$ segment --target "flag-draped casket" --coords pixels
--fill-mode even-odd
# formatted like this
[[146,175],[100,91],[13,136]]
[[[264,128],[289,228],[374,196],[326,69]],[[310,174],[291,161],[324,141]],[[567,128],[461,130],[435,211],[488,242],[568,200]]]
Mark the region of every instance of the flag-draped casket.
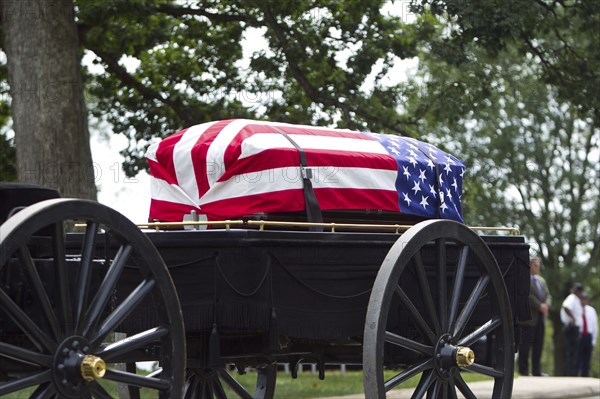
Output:
[[263,213],[306,212],[307,195],[311,196],[321,211],[386,211],[426,218],[447,218],[462,222],[460,198],[462,193],[462,178],[465,172],[464,164],[455,157],[429,144],[405,137],[347,130],[238,119],[200,124],[180,131],[149,147],[146,154],[152,178],[150,219],[165,221],[180,221],[193,210],[209,220],[221,220]]

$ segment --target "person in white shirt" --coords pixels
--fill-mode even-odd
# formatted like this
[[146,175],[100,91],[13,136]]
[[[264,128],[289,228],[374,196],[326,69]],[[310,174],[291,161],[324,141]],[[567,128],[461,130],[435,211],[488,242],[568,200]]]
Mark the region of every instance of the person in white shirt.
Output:
[[577,376],[577,355],[581,331],[583,308],[581,301],[584,290],[582,284],[576,282],[571,290],[571,294],[566,297],[562,304],[560,315],[563,326],[564,344],[564,375],[569,376]]
[[597,339],[598,331],[598,321],[597,314],[594,308],[589,305],[589,296],[585,291],[582,296],[582,301],[583,311],[582,316],[581,337],[579,343],[577,362],[577,374],[583,377],[588,377],[589,375],[591,356]]

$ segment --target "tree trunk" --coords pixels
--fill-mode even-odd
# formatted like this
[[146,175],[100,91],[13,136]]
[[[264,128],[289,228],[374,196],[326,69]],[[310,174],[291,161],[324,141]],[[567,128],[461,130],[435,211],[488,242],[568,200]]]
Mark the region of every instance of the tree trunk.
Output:
[[2,13],[3,47],[7,55],[8,77],[11,93],[17,162],[17,172],[19,181],[44,185],[58,189],[63,196],[96,199],[96,191],[89,139],[88,123],[80,64],[80,52],[74,14],[73,0],[38,0],[32,1],[10,0],[0,0]]

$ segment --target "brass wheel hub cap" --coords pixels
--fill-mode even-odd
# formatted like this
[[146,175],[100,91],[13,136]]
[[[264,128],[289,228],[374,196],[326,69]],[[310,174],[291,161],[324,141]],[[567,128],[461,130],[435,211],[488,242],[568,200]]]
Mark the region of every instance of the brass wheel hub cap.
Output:
[[103,377],[106,371],[106,365],[104,361],[100,358],[92,355],[86,355],[83,359],[81,363],[81,374],[83,379],[87,381],[92,381],[100,379]]
[[434,348],[434,368],[436,372],[441,378],[445,379],[449,378],[453,369],[469,367],[475,362],[475,352],[468,347],[463,347],[454,345],[452,336],[446,334],[440,337]]

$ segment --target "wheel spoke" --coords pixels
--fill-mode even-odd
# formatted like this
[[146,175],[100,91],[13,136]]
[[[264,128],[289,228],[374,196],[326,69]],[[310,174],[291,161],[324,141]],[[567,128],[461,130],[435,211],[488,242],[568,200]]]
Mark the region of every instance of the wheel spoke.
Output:
[[456,387],[455,386],[453,378],[450,378],[447,385],[448,387],[448,398],[451,399],[457,399]]
[[84,317],[84,321],[81,329],[82,335],[86,336],[92,327],[96,325],[97,321],[107,304],[118,281],[133,248],[131,245],[125,245],[120,248],[113,261],[97,293],[92,301],[92,305]]
[[103,358],[104,362],[117,362],[124,359],[120,359],[121,356],[150,343],[168,334],[169,332],[168,328],[163,326],[164,327],[158,327],[136,334],[125,339],[106,346],[100,351],[96,355]]
[[405,370],[401,373],[391,378],[385,382],[385,391],[387,392],[405,381],[421,372],[432,368],[433,363],[432,359],[428,359],[421,362],[410,366]]
[[447,382],[441,379],[436,379],[433,389],[430,396],[428,393],[428,398],[436,399],[438,398],[442,398],[447,399],[448,395],[448,387]]
[[488,334],[495,330],[497,327],[501,325],[501,320],[499,317],[495,317],[484,324],[471,333],[464,337],[459,340],[457,344],[459,346],[470,346],[483,337]]
[[90,286],[92,275],[93,258],[95,246],[95,242],[98,230],[98,224],[93,222],[87,224],[81,252],[81,259],[78,283],[76,288],[75,305],[75,330],[78,331],[80,322],[87,302],[87,297],[90,290]]
[[197,395],[198,390],[198,386],[200,382],[199,378],[197,377],[195,373],[191,372],[189,372],[189,374],[186,379],[188,383],[188,385],[185,392],[184,399],[195,399]]
[[429,339],[431,343],[435,342],[436,338],[434,333],[426,322],[421,315],[412,302],[401,288],[400,286],[396,285],[395,289],[395,293],[398,295],[401,302],[405,309],[409,311],[409,312],[423,332]]
[[480,299],[490,280],[489,274],[479,279],[467,302],[459,315],[455,325],[453,333],[454,337],[459,337],[461,334],[477,305]]
[[0,342],[0,357],[4,357],[13,359],[22,363],[38,366],[50,368],[52,363],[52,356],[35,352],[3,342]]
[[271,398],[274,393],[277,375],[277,370],[275,365],[271,365],[273,366],[269,366],[257,369],[257,374],[256,389],[254,395],[254,399],[260,399]]
[[213,381],[213,391],[215,398],[220,399],[227,399],[227,396],[221,383],[220,379],[217,376]]
[[31,394],[30,398],[33,399],[47,399],[54,398],[57,393],[57,391],[53,384],[49,382],[42,384]]
[[451,300],[450,304],[448,322],[449,326],[453,325],[457,316],[461,293],[464,280],[467,261],[469,253],[469,246],[463,246],[460,251],[455,277]]
[[215,398],[213,386],[214,386],[214,381],[216,378],[216,377],[207,381],[207,382],[205,385],[206,398],[211,398],[211,399]]
[[418,281],[422,299],[426,308],[426,312],[430,315],[433,327],[433,328],[437,334],[441,334],[441,327],[436,312],[433,298],[427,277],[425,271],[420,252],[416,252],[413,258],[413,261]]
[[427,356],[433,356],[433,347],[425,345],[404,337],[398,335],[388,331],[385,331],[385,342],[387,342],[413,351]]
[[418,384],[411,398],[412,399],[422,399],[433,382],[434,374],[432,368],[431,370],[427,370],[423,372]]
[[0,397],[24,389],[46,383],[51,381],[52,375],[52,370],[44,370],[27,376],[21,377],[17,380],[13,380],[0,384]]
[[208,382],[204,382],[202,385],[202,391],[201,398],[214,399],[212,398],[211,389]]
[[459,373],[455,373],[454,378],[455,384],[456,386],[466,399],[477,399],[475,395],[469,387],[462,377],[463,376]]
[[446,332],[448,329],[448,317],[447,308],[448,302],[447,287],[446,242],[445,238],[440,238],[435,241],[436,253],[437,271],[438,293],[438,314],[439,314],[442,331]]
[[497,370],[493,368],[476,363],[474,363],[470,366],[465,368],[465,370],[485,375],[491,377],[497,378],[501,378],[504,377],[504,372],[500,370]]
[[33,259],[29,250],[26,245],[19,245],[19,257],[21,261],[21,265],[25,270],[31,283],[31,287],[29,287],[39,300],[42,311],[46,316],[51,330],[54,335],[54,339],[58,340],[61,336],[61,331],[60,324],[52,307],[52,305],[34,263]]
[[[127,390],[129,395],[129,399],[141,399],[140,396],[140,388],[138,387],[133,386],[129,385]],[[124,361],[120,363],[125,363],[125,371],[129,373],[135,373],[137,372],[137,368],[136,363],[129,362],[125,361]],[[102,358],[106,361],[106,360],[103,356]],[[145,376],[149,379],[151,377]]]
[[5,292],[4,290],[0,289],[0,305],[3,309],[15,323],[28,337],[40,352],[46,352],[51,353],[55,345],[52,339],[34,322],[31,319]]
[[158,369],[150,373],[145,377],[150,378],[160,378],[161,374],[162,374],[163,370],[160,366]]
[[59,293],[59,304],[58,308],[62,310],[63,320],[65,328],[65,334],[69,335],[74,332],[74,326],[72,318],[72,308],[70,291],[69,287],[68,272],[66,268],[65,255],[65,246],[63,221],[60,221],[54,224],[53,239],[53,251],[55,270]]
[[93,344],[98,344],[123,321],[143,300],[152,290],[156,284],[154,280],[146,279],[135,288],[133,292],[109,315],[99,328],[97,333],[93,339],[91,340]]
[[120,371],[113,369],[107,369],[105,374],[104,379],[112,381],[140,387],[149,388],[159,390],[167,390],[170,388],[170,384],[168,380],[163,380],[151,378],[146,377],[131,373]]
[[92,392],[93,397],[99,399],[112,399],[112,396],[106,391],[104,387],[103,387],[95,381],[90,384],[90,389]]
[[230,375],[227,371],[223,369],[219,369],[218,372],[219,377],[242,399],[253,399],[252,397],[241,384]]

